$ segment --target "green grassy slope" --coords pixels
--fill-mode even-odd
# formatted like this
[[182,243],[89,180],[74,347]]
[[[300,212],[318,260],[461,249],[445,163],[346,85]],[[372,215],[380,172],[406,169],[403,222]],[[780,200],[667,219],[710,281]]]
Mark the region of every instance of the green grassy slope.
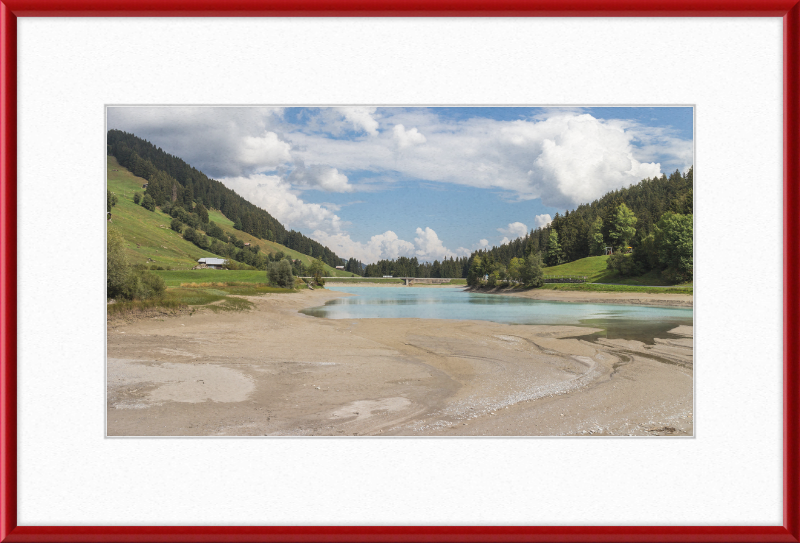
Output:
[[[107,156],[108,189],[118,196],[118,204],[112,208],[112,219],[109,225],[120,231],[125,239],[127,256],[131,264],[153,264],[164,267],[189,270],[194,266],[198,258],[218,256],[210,252],[206,251],[183,239],[181,235],[169,228],[171,218],[156,208],[156,212],[151,212],[133,202],[134,192],[144,193],[142,186],[147,181],[135,176],[126,169],[119,165],[115,157]],[[258,239],[244,232],[235,230],[232,222],[218,211],[209,210],[209,218],[217,224],[228,234],[234,235],[245,242],[260,246],[262,250],[273,254],[280,251],[302,261],[307,265],[313,261],[312,257],[297,252],[277,243]],[[350,277],[355,274],[335,269],[326,265],[326,274],[332,276]],[[237,281],[237,279],[224,279],[224,281]],[[147,259],[152,258],[155,262],[151,262]]]
[[587,276],[587,283],[610,283],[622,285],[641,286],[673,286],[662,278],[659,271],[654,270],[637,277],[622,277],[616,271],[611,271],[606,268],[608,256],[592,256],[561,265],[543,268],[543,274],[552,276],[567,275]]
[[550,276],[563,276],[570,275],[587,276],[587,282],[596,282],[601,279],[605,279],[611,272],[606,268],[606,262],[609,256],[594,256],[555,266],[543,268],[543,274]]
[[108,157],[108,189],[118,197],[118,204],[112,208],[110,227],[117,229],[125,240],[125,249],[130,264],[154,264],[147,259],[152,258],[157,266],[176,268],[192,268],[199,258],[217,256],[183,239],[181,235],[169,228],[171,218],[158,210],[151,212],[133,202],[133,192],[143,193],[142,184],[146,181],[135,176],[119,165],[114,157]]

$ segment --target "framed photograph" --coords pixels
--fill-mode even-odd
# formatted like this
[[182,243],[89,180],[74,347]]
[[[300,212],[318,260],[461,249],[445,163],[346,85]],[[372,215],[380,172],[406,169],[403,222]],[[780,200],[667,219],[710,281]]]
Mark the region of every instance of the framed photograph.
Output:
[[2,166],[0,182],[2,405],[2,541],[170,541],[174,540],[297,541],[799,541],[798,486],[798,327],[800,5],[795,2],[710,4],[518,3],[330,4],[34,4],[23,1],[2,3]]

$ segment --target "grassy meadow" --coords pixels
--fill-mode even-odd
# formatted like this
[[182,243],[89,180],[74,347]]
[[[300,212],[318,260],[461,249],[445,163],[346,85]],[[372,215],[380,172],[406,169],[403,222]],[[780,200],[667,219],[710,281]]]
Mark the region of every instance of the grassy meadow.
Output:
[[693,294],[693,287],[689,286],[679,285],[667,287],[632,285],[624,284],[604,284],[582,283],[563,283],[561,284],[545,284],[540,288],[552,290],[573,291],[602,292],[627,292],[658,293]]
[[[671,292],[678,292],[674,289],[689,289],[687,293],[691,294],[692,284],[675,285],[663,279],[659,271],[653,270],[640,276],[632,277],[624,277],[613,271],[606,268],[608,256],[592,256],[561,265],[543,268],[544,276],[587,276],[587,282],[583,284],[569,284],[570,288],[565,288],[568,284],[547,284],[542,288],[552,288],[557,287],[562,290],[624,291],[613,287],[621,286],[640,287],[669,287]],[[654,292],[663,292],[664,288],[656,288]],[[648,291],[635,289],[632,291],[643,292]]]

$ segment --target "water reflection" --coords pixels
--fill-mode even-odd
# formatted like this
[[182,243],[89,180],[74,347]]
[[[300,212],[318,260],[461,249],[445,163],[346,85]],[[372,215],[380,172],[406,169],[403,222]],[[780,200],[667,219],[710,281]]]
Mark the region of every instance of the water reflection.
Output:
[[628,305],[586,304],[541,301],[515,297],[466,292],[458,288],[394,287],[332,287],[329,289],[357,295],[331,300],[323,306],[302,310],[304,314],[331,319],[387,318],[404,318],[482,320],[511,324],[573,325],[594,327],[603,330],[592,337],[632,339],[652,344],[655,337],[665,338],[670,336],[667,331],[681,325],[692,325],[694,311],[690,308],[650,307]]

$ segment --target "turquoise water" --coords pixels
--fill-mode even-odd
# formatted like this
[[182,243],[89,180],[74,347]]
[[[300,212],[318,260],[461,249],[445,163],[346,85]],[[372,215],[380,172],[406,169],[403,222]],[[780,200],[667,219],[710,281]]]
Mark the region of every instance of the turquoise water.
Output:
[[489,294],[467,292],[459,288],[395,287],[355,287],[330,287],[329,290],[350,293],[356,296],[334,299],[319,307],[302,310],[304,314],[331,319],[402,318],[483,320],[509,324],[566,325],[588,326],[602,329],[595,337],[634,339],[652,344],[655,337],[665,338],[670,336],[667,331],[679,325],[693,325],[693,309],[645,306],[552,302]]

